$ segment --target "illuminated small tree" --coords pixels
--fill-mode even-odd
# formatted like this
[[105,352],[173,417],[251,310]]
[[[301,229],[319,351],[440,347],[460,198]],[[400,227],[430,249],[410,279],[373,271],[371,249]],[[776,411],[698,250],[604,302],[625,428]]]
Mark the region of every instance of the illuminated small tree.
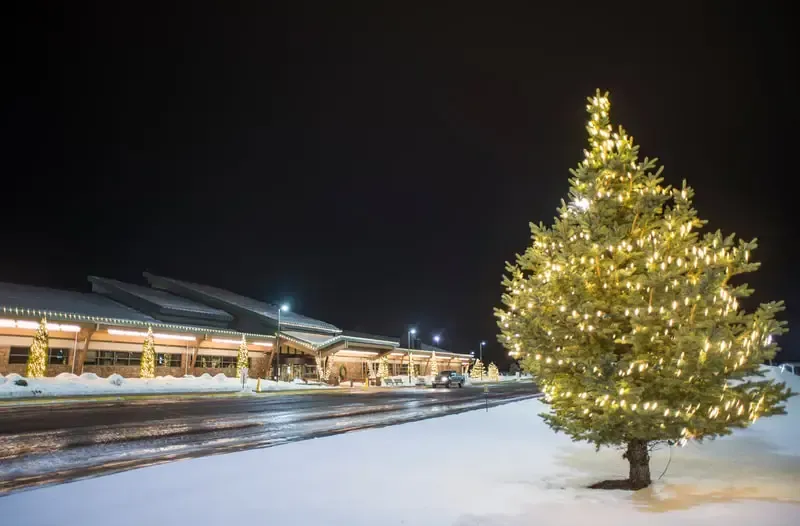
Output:
[[499,379],[499,369],[493,362],[489,364],[488,369],[488,379],[492,381],[498,381]]
[[620,126],[616,132],[611,124],[609,99],[599,93],[589,100],[589,147],[570,180],[570,204],[563,203],[552,227],[531,224],[533,244],[506,269],[504,308],[496,311],[502,342],[533,376],[551,410],[541,416],[551,428],[596,445],[622,448],[629,463],[629,479],[619,486],[637,489],[650,485],[649,450],[654,443],[679,443],[730,434],[732,428],[749,426],[759,417],[785,413],[782,403],[791,395],[785,384],[761,380],[760,365],[776,355],[774,336],[785,332],[785,323],[774,319],[783,308],[781,302],[762,305],[748,314],[738,302],[753,292],[744,284],[731,283],[737,275],[755,271],[759,265],[750,260],[757,243],[723,236],[719,231],[698,235],[697,230],[705,226],[692,205],[693,191],[685,182],[679,189],[664,185],[655,159],[638,160],[638,147]]
[[49,349],[49,338],[46,319],[42,318],[34,336],[33,342],[30,348],[26,365],[26,369],[25,376],[31,378],[44,377],[46,373]]
[[470,372],[470,377],[474,379],[482,379],[484,375],[484,368],[483,364],[481,360],[476,360]]
[[149,326],[148,332],[144,341],[140,364],[140,378],[153,378],[155,374],[155,349],[153,333],[151,328]]
[[378,378],[385,378],[389,377],[389,362],[387,356],[383,356],[379,359],[378,374],[377,372]]
[[249,363],[248,349],[246,339],[244,334],[238,350],[237,356],[236,373],[237,377],[241,377],[243,369],[248,367]]
[[430,373],[433,377],[434,376],[438,375],[439,373],[438,363],[436,357],[435,352],[432,352],[431,359]]
[[418,376],[418,368],[416,363],[415,363],[413,354],[409,354],[409,376],[414,377]]

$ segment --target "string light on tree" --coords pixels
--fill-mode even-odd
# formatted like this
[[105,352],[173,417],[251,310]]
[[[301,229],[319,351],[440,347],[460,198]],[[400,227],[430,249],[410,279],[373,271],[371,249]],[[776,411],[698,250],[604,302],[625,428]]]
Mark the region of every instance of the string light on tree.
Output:
[[504,309],[497,309],[499,340],[511,353],[520,353],[522,367],[533,375],[551,408],[543,417],[551,428],[592,444],[624,448],[629,465],[629,487],[640,488],[650,484],[648,447],[655,442],[677,443],[728,434],[732,428],[750,425],[759,417],[784,413],[783,403],[790,394],[783,384],[758,379],[760,364],[773,357],[778,349],[773,337],[785,332],[785,323],[774,318],[783,308],[782,302],[765,303],[752,312],[745,312],[739,300],[753,292],[737,278],[760,267],[751,257],[757,243],[723,236],[719,231],[700,233],[705,224],[691,204],[695,193],[685,182],[678,189],[665,184],[655,159],[638,160],[638,148],[624,129],[611,126],[609,98],[599,92],[587,100],[589,147],[569,180],[569,195],[552,227],[532,224],[532,245],[506,267]]
[[30,348],[26,365],[25,376],[29,378],[35,378],[44,377],[46,373],[49,350],[49,337],[46,318],[42,318],[34,336],[32,344]]
[[243,368],[248,368],[249,364],[249,360],[247,343],[245,335],[243,335],[238,351],[237,356],[237,362],[236,369],[237,377],[241,377]]
[[140,364],[140,378],[153,378],[155,375],[155,349],[153,333],[151,327],[148,327],[148,331],[144,341],[143,346]]
[[484,375],[484,368],[483,364],[481,360],[476,360],[470,372],[470,377],[473,379],[482,379]]
[[388,357],[384,355],[379,359],[378,372],[377,374],[379,378],[389,378],[389,364]]
[[490,381],[499,381],[499,369],[493,362],[489,364],[487,376]]

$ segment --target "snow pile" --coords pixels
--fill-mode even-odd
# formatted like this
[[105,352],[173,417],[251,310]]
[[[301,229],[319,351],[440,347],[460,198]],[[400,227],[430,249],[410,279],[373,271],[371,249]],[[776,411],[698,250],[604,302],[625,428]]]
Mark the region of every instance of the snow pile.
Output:
[[[154,466],[109,476],[19,493],[0,498],[0,516],[13,518],[14,525],[57,524],[108,525],[108,510],[114,510],[115,525],[166,524],[216,525],[230,523],[232,514],[241,517],[269,517],[272,524],[345,524],[352,526],[382,524],[482,526],[565,525],[618,526],[623,524],[761,526],[798,524],[800,508],[800,398],[789,401],[789,415],[760,419],[754,426],[724,439],[672,449],[672,462],[665,476],[651,487],[637,492],[590,490],[585,486],[600,480],[627,476],[627,464],[616,450],[595,450],[550,431],[537,415],[547,407],[533,400],[457,415],[261,449]],[[402,463],[373,469],[366,465],[334,478],[314,475],[340,473],[342,465],[352,459],[384,458],[387,451],[402,451]],[[650,465],[656,479],[667,464],[670,451],[666,448],[655,452]],[[218,495],[220,502],[237,502],[235,511],[224,505],[208,505],[208,495]],[[85,495],[103,495],[103,506],[86,506]],[[800,392],[799,378],[782,375],[778,377]],[[281,476],[264,476],[257,466],[265,466]],[[476,444],[493,453],[476,457]],[[181,506],[163,495],[180,494]],[[267,495],[271,498],[240,498],[244,495]]]
[[[175,378],[171,376],[158,377],[151,379],[125,378],[116,373],[106,378],[99,378],[95,373],[84,373],[80,377],[64,373],[55,377],[25,379],[28,385],[22,386],[14,384],[16,380],[22,378],[16,374],[9,374],[4,381],[0,381],[0,399],[35,397],[77,396],[84,395],[114,395],[207,392],[242,392],[241,379],[228,377],[221,373],[213,377],[207,373],[198,378],[192,377]],[[261,391],[275,391],[305,389],[329,388],[319,384],[296,384],[289,382],[277,382],[262,379]],[[255,391],[257,380],[250,378],[246,387],[245,392]]]

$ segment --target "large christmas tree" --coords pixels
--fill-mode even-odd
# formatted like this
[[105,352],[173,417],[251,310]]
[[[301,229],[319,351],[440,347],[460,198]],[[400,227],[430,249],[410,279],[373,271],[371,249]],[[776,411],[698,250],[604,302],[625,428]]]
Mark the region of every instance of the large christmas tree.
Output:
[[241,377],[242,369],[247,368],[249,364],[248,353],[248,349],[246,339],[244,335],[243,335],[237,355],[237,359],[236,372],[237,377]]
[[638,160],[638,148],[621,127],[615,132],[609,119],[610,100],[599,92],[589,99],[589,149],[570,180],[569,203],[563,202],[553,227],[531,224],[533,243],[512,265],[508,263],[503,308],[497,310],[501,342],[520,359],[545,394],[551,412],[542,415],[549,427],[598,446],[621,446],[630,465],[628,487],[636,489],[650,485],[649,448],[658,442],[681,443],[731,433],[731,428],[749,426],[759,417],[785,413],[781,403],[790,395],[784,384],[760,379],[759,365],[776,354],[774,336],[785,332],[785,323],[774,320],[783,303],[768,303],[747,314],[739,302],[753,291],[734,278],[758,268],[751,255],[757,244],[723,236],[720,232],[696,233],[707,222],[698,218],[692,204],[693,191],[684,182],[681,189],[663,185],[655,159]]
[[155,350],[153,333],[151,328],[148,328],[148,332],[144,341],[143,346],[140,364],[140,378],[153,378],[155,374]]
[[47,322],[44,317],[40,323],[34,336],[32,344],[29,351],[26,367],[25,376],[31,378],[36,378],[45,376],[47,366],[49,349],[49,337],[47,327]]

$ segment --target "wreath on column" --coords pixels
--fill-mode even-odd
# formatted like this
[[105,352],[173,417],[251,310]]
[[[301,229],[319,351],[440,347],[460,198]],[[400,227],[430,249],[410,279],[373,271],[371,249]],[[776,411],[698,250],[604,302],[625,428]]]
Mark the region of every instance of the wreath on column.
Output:
[[347,371],[345,366],[343,363],[339,368],[339,376],[341,379],[345,379]]

